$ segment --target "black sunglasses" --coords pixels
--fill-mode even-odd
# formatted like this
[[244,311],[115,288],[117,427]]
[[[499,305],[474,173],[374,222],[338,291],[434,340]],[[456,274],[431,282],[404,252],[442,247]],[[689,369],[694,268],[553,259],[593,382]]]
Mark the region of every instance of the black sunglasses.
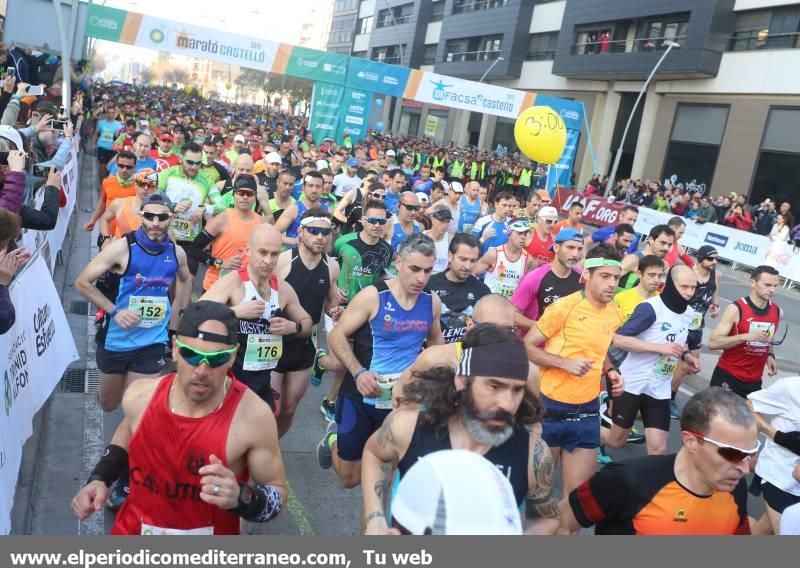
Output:
[[256,191],[248,189],[237,189],[235,193],[241,197],[253,197],[256,195]]
[[370,192],[370,196],[376,199],[385,199],[386,195],[385,193],[377,192]]
[[418,211],[422,208],[421,207],[420,205],[410,205],[405,203],[401,203],[407,210],[412,211]]
[[388,219],[384,218],[367,217],[366,219],[365,219],[367,223],[375,225],[385,225],[388,221]]
[[331,234],[332,230],[331,228],[313,227],[304,227],[305,230],[311,234],[316,236],[320,235],[327,236]]
[[145,219],[152,222],[157,220],[160,222],[164,222],[171,218],[171,213],[161,213],[145,212],[141,212],[141,216]]
[[202,161],[200,160],[192,160],[186,159],[184,158],[183,162],[191,166],[198,166],[202,165]]

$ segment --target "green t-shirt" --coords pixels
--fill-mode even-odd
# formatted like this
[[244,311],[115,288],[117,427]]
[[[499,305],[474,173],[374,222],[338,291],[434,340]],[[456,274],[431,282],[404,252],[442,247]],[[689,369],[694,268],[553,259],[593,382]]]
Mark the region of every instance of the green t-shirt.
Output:
[[185,175],[181,164],[163,170],[159,174],[158,189],[166,194],[175,206],[184,201],[188,201],[192,204],[187,211],[174,217],[172,226],[177,241],[192,241],[202,231],[202,218],[197,224],[191,221],[191,216],[208,202],[213,206],[213,213],[217,214],[225,209],[225,205],[216,186],[201,172],[193,179],[189,179]]
[[361,240],[358,233],[351,233],[342,236],[335,241],[333,248],[333,254],[340,259],[340,272],[337,284],[345,293],[349,302],[361,290],[379,280],[384,274],[392,260],[393,252],[389,243],[380,238],[376,245],[370,245]]

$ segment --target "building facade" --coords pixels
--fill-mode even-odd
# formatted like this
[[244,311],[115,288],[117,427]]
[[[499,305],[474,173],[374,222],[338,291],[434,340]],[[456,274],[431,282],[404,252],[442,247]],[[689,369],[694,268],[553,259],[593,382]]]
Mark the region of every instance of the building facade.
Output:
[[[512,88],[583,101],[599,173],[609,173],[626,124],[644,82],[671,42],[677,44],[666,56],[638,105],[623,147],[617,178],[671,179],[700,188],[712,195],[732,192],[748,194],[752,202],[768,197],[790,201],[800,211],[800,199],[794,185],[800,174],[800,78],[794,71],[800,62],[800,0],[602,0],[342,0],[353,13],[351,41],[345,53],[478,81],[488,71],[484,81]],[[499,146],[514,149],[512,120],[403,101],[392,128],[421,136],[430,115],[438,118],[437,138],[494,149]],[[578,184],[585,183],[594,170],[584,130],[579,144],[575,175]]]

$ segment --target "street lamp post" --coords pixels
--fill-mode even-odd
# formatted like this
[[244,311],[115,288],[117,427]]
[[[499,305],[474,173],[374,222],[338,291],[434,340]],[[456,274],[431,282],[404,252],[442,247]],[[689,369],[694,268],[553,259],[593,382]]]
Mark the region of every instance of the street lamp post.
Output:
[[623,150],[625,140],[634,116],[639,104],[655,74],[665,59],[673,48],[681,46],[677,42],[670,41],[665,43],[667,44],[667,49],[655,65],[652,70],[639,93],[637,98],[631,111],[624,129],[609,178],[606,185],[605,196],[608,196],[614,186],[616,175]]
[[[400,52],[400,58],[399,65],[401,66],[405,65],[405,52],[401,36],[400,37],[398,26],[393,13],[392,8],[388,1],[389,0],[384,0],[384,4],[388,11],[398,42],[398,48]],[[395,107],[391,123],[391,130],[396,132],[399,128],[399,126],[402,109],[402,97],[397,97],[395,103]]]
[[498,56],[492,63],[483,74],[480,79],[478,83],[482,83],[491,71],[499,62],[504,61],[504,59],[502,56]]

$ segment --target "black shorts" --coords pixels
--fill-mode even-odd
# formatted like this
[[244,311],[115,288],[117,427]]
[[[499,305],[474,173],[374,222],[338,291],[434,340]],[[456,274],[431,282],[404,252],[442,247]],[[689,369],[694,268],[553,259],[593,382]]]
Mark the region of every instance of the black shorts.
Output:
[[190,254],[190,250],[192,246],[192,242],[188,241],[177,241],[177,244],[183,249],[186,254],[187,260],[187,265],[190,272],[194,277],[197,273],[199,265],[199,261]]
[[234,367],[231,370],[236,378],[245,385],[267,403],[274,413],[276,409],[271,387],[271,371],[245,371]]
[[635,394],[624,392],[618,397],[613,399],[612,412],[612,420],[615,425],[626,429],[631,428],[634,424],[638,413],[641,412],[642,418],[645,428],[654,428],[665,431],[669,431],[670,423],[670,399],[657,399],[645,394]]
[[800,497],[787,492],[779,488],[757,476],[754,476],[753,484],[760,483],[760,491],[763,495],[765,501],[769,507],[780,514],[788,507],[800,502]]
[[316,350],[310,338],[303,338],[305,339],[290,341],[284,340],[283,345],[283,353],[274,371],[282,374],[288,372],[303,371],[312,367]]
[[339,395],[336,402],[336,415],[335,419],[337,426],[337,453],[342,460],[352,462],[361,460],[364,448],[369,438],[382,424],[386,416],[390,413],[391,409],[378,409],[361,401]]
[[130,372],[149,375],[158,374],[166,365],[165,352],[166,344],[155,344],[129,351],[109,351],[102,344],[98,344],[96,354],[97,369],[104,374],[124,374]]
[[749,394],[762,389],[762,381],[754,382],[744,382],[734,377],[724,370],[717,366],[714,370],[711,377],[710,386],[718,386],[731,391],[743,398],[747,398]]
[[687,342],[688,348],[691,351],[699,350],[702,346],[703,332],[702,328],[697,330],[689,330],[687,338]]
[[97,154],[98,162],[104,166],[108,164],[114,157],[117,153],[115,151],[97,147]]

